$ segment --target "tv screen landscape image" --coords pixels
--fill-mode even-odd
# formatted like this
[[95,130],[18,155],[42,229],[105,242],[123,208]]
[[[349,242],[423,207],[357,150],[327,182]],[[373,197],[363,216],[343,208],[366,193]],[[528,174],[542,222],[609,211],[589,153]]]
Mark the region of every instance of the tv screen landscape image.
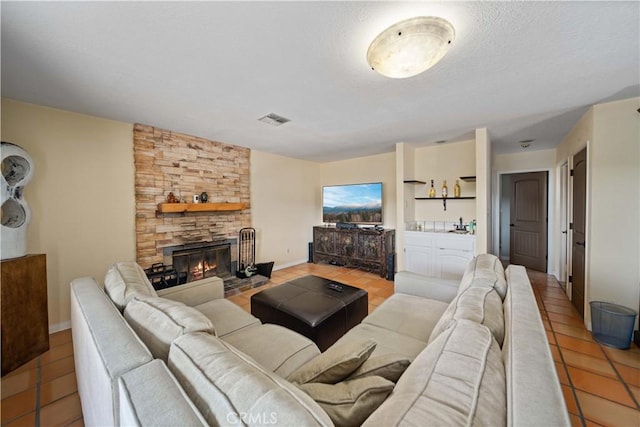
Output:
[[378,183],[372,183],[328,186],[323,187],[323,222],[328,223],[383,224],[382,211],[382,182]]

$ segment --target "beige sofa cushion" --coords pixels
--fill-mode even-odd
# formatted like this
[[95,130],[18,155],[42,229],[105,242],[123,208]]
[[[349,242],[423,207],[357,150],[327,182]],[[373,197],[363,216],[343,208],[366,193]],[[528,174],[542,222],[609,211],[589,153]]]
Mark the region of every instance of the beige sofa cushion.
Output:
[[[432,342],[441,333],[449,327],[452,320],[457,320],[464,319],[473,321],[487,326],[494,336],[501,348],[503,342],[505,333],[504,316],[502,301],[497,293],[492,287],[474,286],[475,280],[469,287],[458,295],[450,304],[433,330],[429,342]],[[476,281],[481,281],[484,279],[476,279]]]
[[301,426],[332,426],[331,420],[315,401],[292,384],[276,375],[267,371],[251,358],[220,339],[211,335],[199,333],[181,336],[172,343],[169,355],[168,366],[198,409],[210,425],[264,425]]
[[321,383],[334,384],[342,380],[348,376],[367,360],[375,348],[376,344],[373,340],[353,340],[336,343],[324,352],[302,366],[291,374],[287,379],[296,384],[315,383]]
[[346,379],[349,380],[370,376],[378,376],[395,383],[400,377],[412,361],[409,357],[398,354],[391,353],[370,357]]
[[170,346],[172,341],[183,334],[198,332],[204,332],[210,334],[215,334],[215,329],[209,319],[197,310],[179,302],[156,297],[138,295],[133,298],[125,308],[124,317],[132,328],[147,346],[155,357],[167,361]]
[[308,338],[302,335],[278,325],[270,324],[265,324],[248,328],[244,328],[234,333],[225,335],[222,339],[255,360],[268,370],[286,379],[293,372],[321,353],[316,344]]
[[299,385],[301,389],[311,396],[330,417],[336,427],[351,426],[359,426],[373,411],[377,409],[393,390],[394,383],[378,376],[370,376],[346,381],[335,384],[310,383]]
[[507,283],[504,268],[500,260],[495,255],[489,254],[481,254],[476,256],[473,260],[469,262],[459,286],[458,293],[459,294],[470,286],[472,282],[477,286],[492,287],[497,291],[503,301],[507,291]]
[[438,425],[446,426],[455,425],[502,426],[506,425],[506,402],[505,373],[500,349],[488,328],[472,321],[461,320],[453,322],[451,327],[442,333],[417,357],[397,383],[393,392],[381,406],[362,425],[371,427],[409,425]]
[[116,306],[122,312],[131,299],[138,294],[150,296],[156,296],[156,292],[147,277],[142,268],[135,262],[118,262],[109,267],[105,277],[105,291]]

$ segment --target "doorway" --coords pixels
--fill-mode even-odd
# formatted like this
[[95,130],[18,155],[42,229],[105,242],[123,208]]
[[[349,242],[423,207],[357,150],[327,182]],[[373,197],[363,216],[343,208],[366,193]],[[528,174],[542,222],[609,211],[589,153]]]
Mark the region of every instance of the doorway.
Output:
[[548,171],[534,172],[508,174],[502,176],[501,221],[501,245],[500,254],[503,259],[508,255],[510,263],[523,265],[528,268],[547,273],[548,233]]

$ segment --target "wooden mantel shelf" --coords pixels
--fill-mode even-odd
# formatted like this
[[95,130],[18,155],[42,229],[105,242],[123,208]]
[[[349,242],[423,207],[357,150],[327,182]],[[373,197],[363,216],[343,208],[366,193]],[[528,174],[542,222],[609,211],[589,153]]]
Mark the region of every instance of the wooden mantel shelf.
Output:
[[246,203],[160,203],[158,206],[158,213],[176,213],[199,212],[233,211],[239,211],[246,208]]

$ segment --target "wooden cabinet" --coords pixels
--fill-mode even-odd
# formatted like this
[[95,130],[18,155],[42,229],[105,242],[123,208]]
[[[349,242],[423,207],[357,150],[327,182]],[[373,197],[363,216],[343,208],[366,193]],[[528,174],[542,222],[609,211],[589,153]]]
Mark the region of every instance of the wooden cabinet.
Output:
[[405,231],[405,270],[428,276],[450,279],[461,279],[468,263],[475,255],[475,235],[455,235],[433,232],[421,232]]
[[381,277],[388,277],[388,268],[393,268],[395,251],[395,231],[357,228],[351,229],[339,229],[335,227],[325,227],[319,226],[313,228],[313,263],[324,262],[340,265],[359,267],[378,272]]
[[46,265],[46,256],[42,254],[35,254],[8,260],[3,260],[1,264],[1,288],[2,376],[15,369],[49,349]]

